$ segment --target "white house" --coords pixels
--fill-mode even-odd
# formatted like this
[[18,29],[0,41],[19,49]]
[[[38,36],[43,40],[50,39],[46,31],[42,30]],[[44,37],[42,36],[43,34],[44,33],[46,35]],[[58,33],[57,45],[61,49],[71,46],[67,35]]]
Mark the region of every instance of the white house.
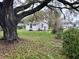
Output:
[[79,29],[79,20],[77,20],[75,21],[76,27],[77,28]]
[[31,30],[35,31],[39,30],[43,30],[47,31],[48,29],[48,21],[46,20],[42,20],[44,21],[40,21],[36,22],[37,21],[30,22],[26,24],[26,30]]
[[61,23],[62,27],[65,28],[72,28],[74,25],[74,23],[67,20],[62,20]]
[[61,23],[63,28],[70,28],[74,27],[79,29],[79,20],[71,21],[71,22],[67,20],[62,20]]

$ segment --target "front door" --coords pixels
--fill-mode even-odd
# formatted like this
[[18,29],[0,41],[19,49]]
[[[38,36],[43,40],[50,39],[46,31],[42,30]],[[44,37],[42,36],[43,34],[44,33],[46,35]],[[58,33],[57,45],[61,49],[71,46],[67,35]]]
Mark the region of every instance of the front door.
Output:
[[30,24],[30,30],[32,30],[32,24]]

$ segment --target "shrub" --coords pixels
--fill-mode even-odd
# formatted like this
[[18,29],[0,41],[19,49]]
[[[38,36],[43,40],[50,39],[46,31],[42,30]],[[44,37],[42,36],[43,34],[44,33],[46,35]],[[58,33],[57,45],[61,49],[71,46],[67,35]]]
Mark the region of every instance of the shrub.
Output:
[[63,28],[62,28],[58,29],[58,31],[56,33],[56,37],[55,35],[56,39],[62,39],[63,32]]
[[74,28],[73,28],[66,30],[63,34],[63,41],[64,39],[63,45],[63,49],[65,54],[72,59],[79,59],[79,30]]
[[52,32],[54,34],[56,34],[57,30],[55,29],[53,29]]

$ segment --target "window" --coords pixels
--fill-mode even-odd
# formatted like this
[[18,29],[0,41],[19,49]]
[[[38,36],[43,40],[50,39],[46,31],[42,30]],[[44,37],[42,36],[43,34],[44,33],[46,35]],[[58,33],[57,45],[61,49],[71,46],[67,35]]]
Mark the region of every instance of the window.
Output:
[[30,24],[30,28],[32,28],[32,24]]
[[33,26],[36,26],[36,24],[33,24]]
[[43,29],[43,25],[42,23],[42,27]]

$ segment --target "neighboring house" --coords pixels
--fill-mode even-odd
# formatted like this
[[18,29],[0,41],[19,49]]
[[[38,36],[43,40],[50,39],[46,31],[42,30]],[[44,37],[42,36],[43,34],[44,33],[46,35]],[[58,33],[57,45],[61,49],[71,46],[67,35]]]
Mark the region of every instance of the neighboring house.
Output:
[[77,28],[79,28],[79,20],[77,20],[75,21],[76,27]]
[[43,30],[47,31],[48,29],[48,21],[44,20],[42,21],[35,22],[35,21],[27,23],[26,26],[26,30],[31,30],[35,31],[39,30]]
[[71,22],[67,20],[62,20],[61,23],[62,23],[62,27],[65,28],[70,28],[74,27],[79,29],[79,20],[75,20],[73,23],[73,21]]
[[67,20],[62,20],[61,23],[62,23],[62,27],[65,28],[72,28],[74,25],[74,23]]
[[79,20],[76,20],[75,23],[75,27],[79,29]]

